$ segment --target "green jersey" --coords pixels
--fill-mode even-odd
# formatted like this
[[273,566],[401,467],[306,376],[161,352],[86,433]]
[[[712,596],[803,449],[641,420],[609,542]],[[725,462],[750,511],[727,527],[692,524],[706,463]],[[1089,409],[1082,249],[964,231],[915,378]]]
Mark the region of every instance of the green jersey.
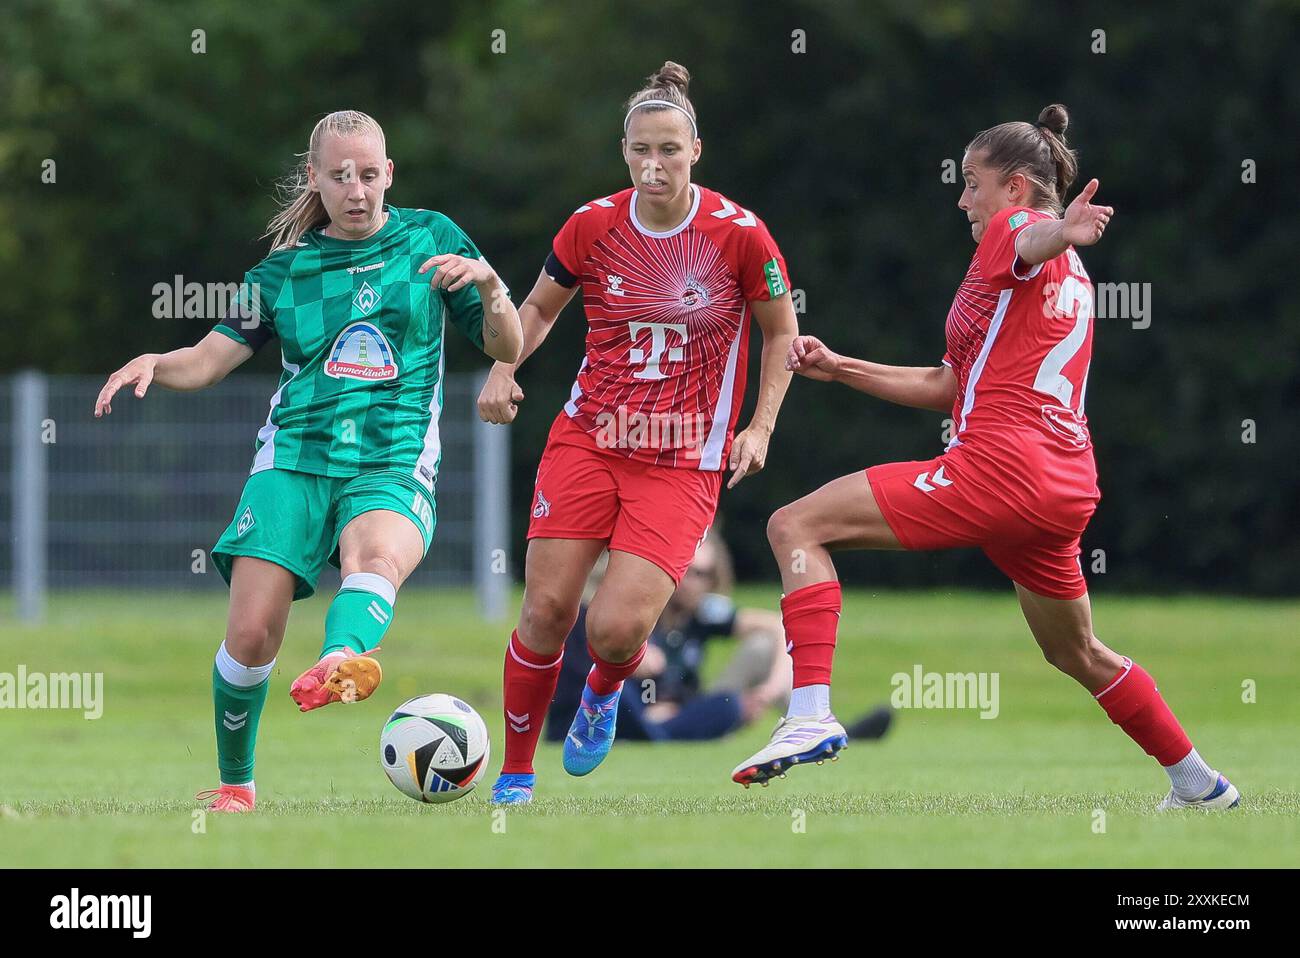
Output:
[[276,468],[334,477],[352,477],[368,470],[402,468],[432,493],[441,455],[439,435],[444,360],[443,335],[447,317],[481,350],[483,343],[483,302],[472,282],[452,294],[431,288],[432,271],[421,276],[417,270],[431,256],[447,253],[482,258],[474,244],[449,218],[432,211],[388,207],[388,220],[376,234],[362,241],[339,240],[318,230],[307,233],[296,246],[276,250],[246,274],[241,307],[216,327],[217,331],[255,350],[275,336],[281,344],[283,372],[266,421],[258,433],[251,473]]

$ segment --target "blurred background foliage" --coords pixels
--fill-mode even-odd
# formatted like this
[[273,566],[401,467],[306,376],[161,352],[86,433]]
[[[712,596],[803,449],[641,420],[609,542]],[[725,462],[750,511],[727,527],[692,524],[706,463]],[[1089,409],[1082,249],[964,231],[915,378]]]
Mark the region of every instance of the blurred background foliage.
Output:
[[[845,352],[893,364],[934,365],[943,353],[943,317],[973,251],[954,185],[940,176],[976,131],[1009,119],[1033,120],[1046,103],[1066,103],[1084,180],[1095,175],[1118,215],[1103,244],[1084,255],[1094,282],[1151,284],[1150,328],[1099,318],[1088,398],[1104,498],[1083,543],[1085,564],[1104,549],[1107,574],[1092,577],[1095,589],[1297,593],[1300,304],[1296,289],[1300,10],[1296,3],[1176,4],[1005,2],[546,3],[523,0],[428,7],[398,1],[9,0],[0,45],[0,168],[11,205],[0,239],[0,317],[8,344],[0,368],[105,374],[134,355],[196,342],[210,322],[152,318],[155,282],[232,282],[263,256],[274,181],[287,172],[319,115],[338,108],[364,109],[383,123],[397,171],[390,203],[439,209],[464,226],[523,299],[558,228],[578,204],[627,186],[618,151],[623,102],[665,58],[688,65],[705,149],[695,177],[762,215],[782,247],[806,306],[800,325]],[[770,511],[833,477],[877,462],[933,456],[940,448],[941,415],[890,407],[839,387],[796,380],[785,404],[766,471],[724,495],[720,514],[742,578],[776,578],[763,530]],[[520,376],[528,397],[513,436],[513,489],[520,545],[537,457],[581,358],[584,323],[575,303]],[[1005,584],[982,555],[845,555],[840,571],[847,580],[885,585]],[[453,369],[484,366],[464,342],[449,349]],[[278,370],[273,348],[244,368]],[[44,160],[56,161],[56,182],[41,182]],[[1243,183],[1243,161],[1254,160],[1257,182]],[[1255,422],[1256,442],[1242,442],[1243,420]],[[205,53],[192,52],[194,30],[204,30]]]

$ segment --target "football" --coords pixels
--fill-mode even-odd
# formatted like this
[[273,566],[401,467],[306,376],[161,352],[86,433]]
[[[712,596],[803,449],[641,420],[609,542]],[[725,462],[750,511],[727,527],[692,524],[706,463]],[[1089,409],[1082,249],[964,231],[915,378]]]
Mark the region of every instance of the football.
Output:
[[489,760],[490,742],[484,721],[471,706],[452,695],[436,693],[412,698],[397,708],[385,722],[380,738],[380,755],[383,768],[389,779],[402,793],[415,800],[427,803],[444,803],[458,799],[472,791],[483,776]]

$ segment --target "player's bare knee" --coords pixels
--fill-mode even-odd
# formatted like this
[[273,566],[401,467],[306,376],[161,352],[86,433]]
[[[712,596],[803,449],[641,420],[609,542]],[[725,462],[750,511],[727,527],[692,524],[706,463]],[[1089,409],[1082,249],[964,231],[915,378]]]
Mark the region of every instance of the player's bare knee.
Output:
[[604,660],[616,663],[624,662],[633,656],[647,639],[650,628],[633,616],[625,614],[603,614],[595,608],[589,610],[586,626],[587,639],[592,649]]
[[378,575],[397,587],[401,585],[405,577],[399,560],[392,553],[380,552],[360,557],[353,571]]
[[225,641],[227,651],[235,661],[242,665],[253,666],[264,664],[274,658],[279,646],[281,637],[269,623],[252,618],[247,618],[228,624]]
[[769,519],[767,526],[767,537],[774,551],[782,551],[795,545],[800,534],[802,525],[795,510],[790,506],[784,506],[775,511]]
[[545,654],[558,653],[563,647],[566,637],[576,621],[578,610],[551,593],[527,591],[525,595],[520,618],[520,637],[530,649]]

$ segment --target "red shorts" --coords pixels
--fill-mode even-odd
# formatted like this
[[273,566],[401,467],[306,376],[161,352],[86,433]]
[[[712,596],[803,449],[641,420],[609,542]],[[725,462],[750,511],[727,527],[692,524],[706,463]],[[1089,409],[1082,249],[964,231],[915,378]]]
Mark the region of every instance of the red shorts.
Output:
[[599,539],[608,541],[608,548],[637,555],[657,565],[678,584],[689,566],[715,515],[723,473],[665,466],[630,459],[621,453],[598,448],[596,440],[562,412],[553,425],[538,470],[528,538]]
[[931,550],[978,546],[1011,581],[1036,594],[1057,599],[1077,599],[1088,592],[1080,562],[1080,537],[1099,500],[1090,458],[1052,474],[1052,489],[1026,479],[1037,471],[1027,466],[1002,463],[970,453],[960,446],[932,460],[894,463],[867,468],[866,474],[882,514],[901,544],[908,550]]

